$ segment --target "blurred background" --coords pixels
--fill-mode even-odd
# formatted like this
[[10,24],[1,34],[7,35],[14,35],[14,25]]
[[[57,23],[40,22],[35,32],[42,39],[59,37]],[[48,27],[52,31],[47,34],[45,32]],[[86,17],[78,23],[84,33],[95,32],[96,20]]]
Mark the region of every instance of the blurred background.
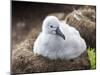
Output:
[[29,2],[23,2],[13,1],[12,4],[12,40],[13,44],[12,45],[18,44],[19,43],[23,40],[25,39],[25,38],[32,29],[36,29],[35,33],[36,32],[40,32],[41,27],[43,19],[48,15],[51,14],[55,13],[53,14],[60,16],[60,18],[64,18],[62,17],[67,15],[64,14],[67,14],[73,11],[73,8],[77,9],[78,8],[81,6],[74,5],[70,6],[72,5],[67,5],[59,4],[61,5],[56,4],[42,3],[34,2],[36,3],[31,2],[33,3]]
[[[28,33],[32,30],[34,30],[34,33],[38,34],[41,30],[41,27],[43,19],[48,15],[52,15],[57,16],[60,20],[64,20],[68,14],[73,12],[73,11],[78,9],[81,8],[85,7],[86,9],[84,10],[91,8],[92,8],[92,11],[93,9],[92,13],[94,13],[94,18],[95,16],[95,10],[95,6],[91,6],[77,5],[60,4],[51,3],[47,3],[31,2],[12,1],[12,32],[11,30],[12,34],[12,47],[13,47],[17,44],[24,40],[25,40],[25,39],[28,35]],[[90,11],[87,15],[88,16],[90,15],[91,17],[91,10]],[[73,24],[71,24],[71,22],[70,23],[70,25],[73,25]],[[74,25],[75,26],[75,24],[73,21]],[[86,14],[86,11],[85,12]]]

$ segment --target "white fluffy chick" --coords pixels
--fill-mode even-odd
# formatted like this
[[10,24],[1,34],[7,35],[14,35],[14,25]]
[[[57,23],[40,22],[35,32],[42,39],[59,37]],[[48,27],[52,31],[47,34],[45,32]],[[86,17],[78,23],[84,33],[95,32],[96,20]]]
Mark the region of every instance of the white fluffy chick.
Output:
[[64,59],[66,60],[73,59],[79,56],[85,51],[86,51],[86,44],[84,40],[80,35],[78,30],[77,30],[73,27],[69,26],[68,24],[62,23],[61,23],[57,17],[53,16],[48,16],[44,19],[42,27],[42,31],[37,38],[34,43],[33,50],[34,54],[42,55],[43,56],[53,60],[60,59]]

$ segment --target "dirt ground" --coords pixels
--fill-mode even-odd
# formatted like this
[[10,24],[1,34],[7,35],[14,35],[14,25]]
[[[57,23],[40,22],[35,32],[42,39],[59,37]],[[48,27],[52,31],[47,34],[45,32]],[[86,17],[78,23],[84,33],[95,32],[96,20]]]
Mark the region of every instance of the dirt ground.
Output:
[[[41,31],[41,28],[42,22],[46,16],[51,15],[57,16],[61,21],[63,20],[65,21],[72,26],[79,30],[79,31],[81,35],[86,41],[87,45],[93,48],[96,48],[96,18],[94,17],[90,18],[90,16],[94,15],[95,17],[95,6],[89,6],[75,5],[55,4],[43,3],[39,3],[23,2],[13,1],[12,4],[12,40],[12,46],[11,67],[12,73],[28,73],[45,72],[50,72],[61,71],[78,70],[82,70],[89,69],[90,67],[89,61],[88,59],[87,52],[86,52],[79,57],[73,60],[68,61],[64,60],[48,60],[47,58],[40,56],[34,56],[34,54],[32,51],[33,47],[32,49],[35,40]],[[77,21],[75,18],[71,17],[70,18],[70,14],[72,16],[73,11],[74,11],[73,9],[79,10],[79,8],[82,12],[83,14],[84,12],[87,13],[84,18],[81,19],[83,20]],[[84,11],[81,9],[85,9]],[[88,11],[89,9],[90,11],[90,12]],[[89,13],[93,12],[92,13],[92,14]],[[86,8],[83,8],[84,7]]]

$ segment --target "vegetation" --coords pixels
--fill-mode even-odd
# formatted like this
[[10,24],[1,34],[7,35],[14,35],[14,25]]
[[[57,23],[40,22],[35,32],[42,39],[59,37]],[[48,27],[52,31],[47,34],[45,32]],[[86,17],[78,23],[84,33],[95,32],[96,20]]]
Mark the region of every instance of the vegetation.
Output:
[[96,56],[95,49],[91,48],[89,48],[87,49],[88,53],[88,56],[90,61],[91,67],[91,69],[95,69],[96,67]]

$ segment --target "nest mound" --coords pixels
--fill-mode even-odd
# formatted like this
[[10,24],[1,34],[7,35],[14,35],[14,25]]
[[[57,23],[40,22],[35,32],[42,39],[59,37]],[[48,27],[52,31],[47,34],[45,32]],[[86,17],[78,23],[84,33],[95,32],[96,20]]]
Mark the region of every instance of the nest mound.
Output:
[[49,59],[38,55],[34,55],[34,53],[32,51],[33,44],[35,39],[37,38],[33,36],[35,35],[32,35],[34,31],[35,30],[31,31],[28,37],[27,36],[27,40],[24,41],[18,45],[17,45],[15,49],[13,49],[12,54],[12,73],[35,73],[39,72],[37,73],[42,72],[51,72],[64,71],[79,70],[89,69],[89,65],[90,67],[88,59],[87,52],[85,52],[79,57],[75,59],[71,60],[59,60],[61,59],[55,60],[49,60]]

